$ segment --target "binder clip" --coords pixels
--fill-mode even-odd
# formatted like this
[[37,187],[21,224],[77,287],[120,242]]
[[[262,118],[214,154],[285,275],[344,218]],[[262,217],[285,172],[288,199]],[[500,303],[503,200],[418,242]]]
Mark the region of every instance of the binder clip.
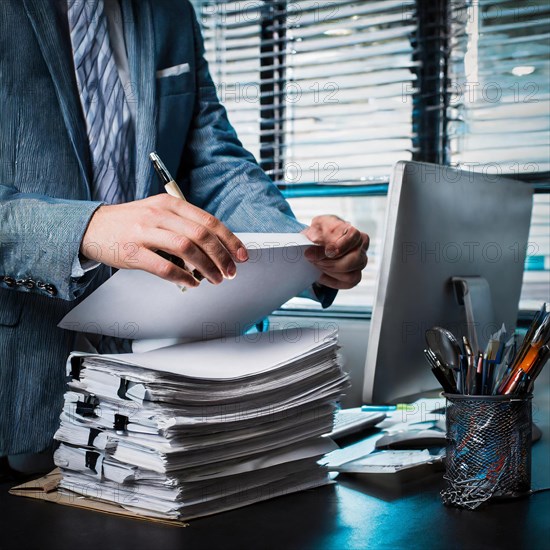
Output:
[[125,400],[131,400],[126,395],[129,388],[130,382],[129,380],[121,378],[120,381],[119,387],[117,393],[118,397]]
[[97,414],[95,412],[95,408],[99,405],[99,400],[93,395],[85,396],[83,401],[79,400],[76,404],[76,414],[77,414],[83,417],[88,417],[97,418]]
[[118,414],[114,414],[114,425],[113,427],[116,433],[124,432],[126,431],[129,421],[128,417],[123,415]]
[[73,356],[75,357],[70,357],[70,367],[71,365],[70,374],[70,378],[74,380],[80,380],[80,376],[82,364],[82,359],[84,359],[80,356]]
[[98,457],[99,459],[99,453],[94,451],[86,451],[85,460],[85,466],[91,470],[96,474],[97,474],[96,468]]
[[87,446],[92,447],[94,443],[95,439],[100,432],[102,431],[96,428],[90,428]]

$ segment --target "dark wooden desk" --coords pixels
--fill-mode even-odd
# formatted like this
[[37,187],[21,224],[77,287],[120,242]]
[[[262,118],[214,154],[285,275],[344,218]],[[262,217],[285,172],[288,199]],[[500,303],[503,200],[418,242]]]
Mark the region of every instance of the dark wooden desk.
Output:
[[[196,549],[268,549],[341,550],[362,549],[415,550],[487,549],[542,550],[550,549],[550,490],[523,499],[495,504],[474,512],[443,507],[438,496],[444,482],[438,474],[402,491],[380,491],[356,479],[339,477],[338,484],[279,498],[215,516],[191,521],[188,528],[168,527],[140,521],[115,517],[8,495],[9,484],[0,485],[0,549],[116,550],[129,549],[191,550]],[[543,432],[542,440],[533,446],[533,489],[550,487],[550,367],[547,366],[535,392],[534,419]]]

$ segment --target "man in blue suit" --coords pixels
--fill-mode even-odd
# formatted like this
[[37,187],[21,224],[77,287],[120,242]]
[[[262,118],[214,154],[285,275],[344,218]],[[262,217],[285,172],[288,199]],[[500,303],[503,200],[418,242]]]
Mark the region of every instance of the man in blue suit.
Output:
[[[155,253],[158,249],[190,261],[215,285],[234,274],[237,263],[246,261],[248,255],[232,231],[285,232],[305,231],[309,238],[324,245],[324,253],[311,258],[323,272],[315,291],[325,307],[331,304],[337,289],[357,285],[365,264],[369,237],[334,216],[319,216],[308,229],[296,220],[285,200],[239,141],[220,104],[206,64],[199,27],[188,0],[6,0],[0,4],[0,456],[19,456],[49,449],[62,405],[65,359],[75,344],[73,334],[57,328],[58,321],[79,301],[108,278],[111,267],[141,269],[190,287],[196,284],[187,272]],[[183,188],[188,204],[162,193],[147,156],[155,149]],[[89,22],[82,26],[81,17],[87,14]],[[96,25],[93,32],[86,32],[86,25]],[[107,90],[124,90],[118,95]]]

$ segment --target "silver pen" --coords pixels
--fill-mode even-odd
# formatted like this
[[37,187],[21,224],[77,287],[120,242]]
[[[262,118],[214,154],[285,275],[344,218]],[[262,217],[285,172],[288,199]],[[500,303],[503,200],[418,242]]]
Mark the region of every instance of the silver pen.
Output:
[[[185,197],[180,188],[156,152],[151,152],[149,157],[154,167],[156,172],[163,183],[167,193],[172,196],[186,201]],[[172,255],[160,254],[170,261],[171,261],[189,273],[199,283],[205,277],[192,266],[186,264],[183,260]],[[183,292],[187,288],[179,285]]]

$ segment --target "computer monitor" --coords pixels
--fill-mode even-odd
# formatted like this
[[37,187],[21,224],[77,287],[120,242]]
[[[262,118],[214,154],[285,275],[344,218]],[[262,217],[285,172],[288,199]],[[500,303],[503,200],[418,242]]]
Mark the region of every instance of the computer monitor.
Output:
[[470,278],[471,287],[467,298],[473,297],[475,330],[481,347],[504,322],[509,333],[515,329],[532,208],[532,189],[527,184],[491,174],[415,162],[397,162],[390,184],[387,207],[384,245],[370,330],[364,376],[363,403],[393,403],[440,388],[424,357],[425,331],[434,326],[446,327],[458,337],[470,334],[473,326],[466,323],[464,308],[457,293],[463,285],[451,282],[456,277]]

